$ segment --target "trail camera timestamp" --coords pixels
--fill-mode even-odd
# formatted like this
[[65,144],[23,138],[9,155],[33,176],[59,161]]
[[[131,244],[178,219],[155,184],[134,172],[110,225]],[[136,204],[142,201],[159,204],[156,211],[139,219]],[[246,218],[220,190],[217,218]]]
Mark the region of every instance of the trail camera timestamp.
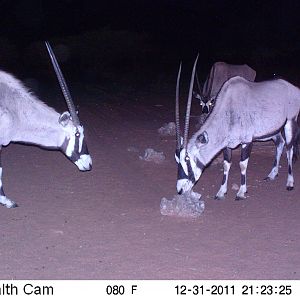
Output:
[[204,295],[208,294],[213,295],[234,295],[235,293],[235,286],[233,285],[210,285],[212,286],[196,285],[191,286],[183,285],[179,285],[175,286],[177,296],[178,295]]
[[218,296],[225,295],[240,296],[263,295],[269,296],[274,295],[283,295],[287,296],[292,295],[292,285],[273,285],[269,284],[263,285],[221,285],[219,284],[207,286],[203,285],[194,285],[190,286],[182,284],[184,285],[175,285],[176,294],[179,295],[220,295]]
[[242,287],[242,295],[284,295],[288,296],[292,294],[292,285],[244,285]]

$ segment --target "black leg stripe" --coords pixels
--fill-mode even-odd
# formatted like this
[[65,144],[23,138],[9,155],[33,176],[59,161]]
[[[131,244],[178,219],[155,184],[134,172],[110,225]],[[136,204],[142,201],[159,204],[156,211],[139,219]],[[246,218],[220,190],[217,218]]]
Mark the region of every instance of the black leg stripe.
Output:
[[290,164],[288,167],[288,174],[292,175],[292,168]]
[[222,185],[224,185],[226,181],[227,175],[224,174],[223,177],[222,181]]
[[242,174],[241,177],[241,185],[245,185],[246,181],[246,175]]
[[230,148],[226,148],[223,150],[223,154],[224,160],[230,163],[232,159],[232,150]]

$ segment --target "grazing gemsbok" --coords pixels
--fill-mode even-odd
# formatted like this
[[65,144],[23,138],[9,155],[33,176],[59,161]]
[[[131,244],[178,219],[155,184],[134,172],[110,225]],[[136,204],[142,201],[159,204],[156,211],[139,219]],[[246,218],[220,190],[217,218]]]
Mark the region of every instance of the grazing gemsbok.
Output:
[[[91,170],[92,162],[84,137],[84,130],[77,115],[76,110],[65,81],[52,50],[48,42],[46,44],[51,60],[68,107],[69,111],[60,114],[42,102],[24,87],[22,83],[11,75],[0,70],[0,156],[1,154],[1,147],[7,145],[11,142],[19,142],[38,145],[42,147],[58,149],[62,151],[81,171],[86,171]],[[8,208],[17,207],[16,203],[5,196],[2,183],[2,169],[0,160],[0,203]]]
[[[288,82],[280,79],[256,83],[248,81],[240,76],[233,77],[224,84],[217,96],[215,107],[201,128],[188,140],[189,121],[193,86],[197,59],[196,59],[192,74],[187,105],[183,145],[180,144],[179,117],[176,112],[177,144],[176,154],[178,161],[178,167],[177,190],[179,194],[189,191],[199,179],[204,169],[221,150],[227,149],[228,157],[224,163],[224,176],[222,184],[216,198],[223,199],[227,189],[227,182],[228,174],[231,164],[231,150],[242,145],[240,166],[241,170],[241,185],[236,197],[237,200],[244,199],[247,191],[246,182],[246,172],[253,141],[264,141],[273,139],[278,146],[275,162],[280,155],[285,142],[287,149],[288,170],[287,189],[292,191],[294,184],[292,169],[293,148],[297,147],[299,132],[297,121],[300,108],[300,90]],[[176,93],[176,108],[178,101],[180,73],[181,67],[178,74]],[[268,177],[273,180],[279,171],[274,166]],[[285,136],[285,141],[281,134],[282,130]]]
[[203,114],[207,114],[210,113],[214,105],[216,96],[224,83],[229,79],[235,76],[240,76],[250,81],[254,81],[256,76],[256,71],[250,67],[246,64],[240,65],[236,65],[228,64],[224,62],[215,62],[212,67],[209,74],[204,84],[202,90],[196,73],[196,77],[199,91],[199,93],[193,92],[194,97],[199,100],[201,108]]

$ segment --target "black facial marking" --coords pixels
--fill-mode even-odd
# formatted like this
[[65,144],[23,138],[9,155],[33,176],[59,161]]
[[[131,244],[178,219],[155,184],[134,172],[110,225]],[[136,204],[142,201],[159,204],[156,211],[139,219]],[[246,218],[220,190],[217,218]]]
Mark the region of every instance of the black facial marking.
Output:
[[204,107],[203,105],[202,112],[202,113],[207,114],[209,113],[209,110],[206,104]]
[[178,165],[178,179],[189,179],[187,174],[185,173],[183,168],[180,162]]
[[186,161],[188,172],[188,174],[185,173],[183,168],[180,162],[178,165],[178,179],[185,179],[189,180],[193,183],[195,183],[196,182],[193,171],[191,165],[190,160],[188,160]]
[[[75,135],[75,142],[74,149],[72,152],[71,156],[68,156],[68,157],[72,162],[76,162],[80,157],[82,155],[89,155],[89,151],[88,150],[87,145],[84,139],[83,138],[82,148],[80,152],[79,153],[79,148],[80,134],[79,136]],[[61,149],[65,154],[68,146],[69,140],[70,139],[65,139],[61,147]]]
[[205,166],[197,157],[196,161],[196,165],[202,172],[204,170]]

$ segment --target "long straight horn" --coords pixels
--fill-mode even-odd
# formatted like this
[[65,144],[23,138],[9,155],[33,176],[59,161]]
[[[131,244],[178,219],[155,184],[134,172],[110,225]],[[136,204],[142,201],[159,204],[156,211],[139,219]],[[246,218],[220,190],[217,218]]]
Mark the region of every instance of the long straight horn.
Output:
[[212,78],[210,78],[210,83],[208,96],[210,100],[211,97],[212,87],[214,83],[214,76],[216,71],[215,68],[215,63],[213,66],[213,71]]
[[180,150],[181,146],[180,135],[180,123],[179,106],[179,86],[181,71],[182,63],[180,63],[177,79],[176,90],[175,116],[176,125],[175,130],[176,128],[176,149],[179,150]]
[[190,114],[191,106],[192,94],[194,82],[196,66],[199,55],[200,54],[198,54],[194,63],[191,79],[190,84],[188,98],[186,113],[185,122],[184,137],[183,144],[183,148],[186,149],[187,149],[187,143],[189,127]]
[[72,118],[73,124],[76,126],[80,125],[80,122],[76,112],[75,106],[74,104],[68,88],[65,80],[58,63],[56,59],[55,55],[48,41],[45,42],[45,43],[54,69],[61,88],[63,94],[67,104],[68,108],[69,111]]
[[203,95],[201,86],[199,80],[197,72],[196,71],[195,77],[196,75],[196,81],[199,93],[201,96]]

